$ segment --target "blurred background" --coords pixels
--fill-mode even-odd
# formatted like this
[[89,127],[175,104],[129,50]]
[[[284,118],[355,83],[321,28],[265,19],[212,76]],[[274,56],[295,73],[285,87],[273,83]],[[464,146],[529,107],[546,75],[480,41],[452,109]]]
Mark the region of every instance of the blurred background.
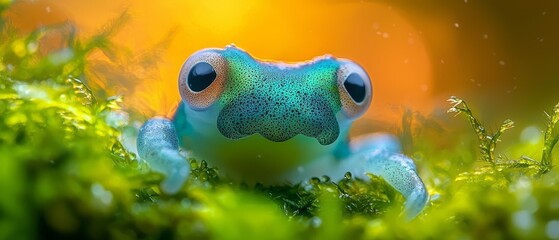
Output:
[[[99,53],[92,57],[90,82],[97,88],[106,91],[108,95],[120,94],[125,96],[128,107],[139,111],[147,117],[157,114],[166,114],[179,99],[177,87],[177,74],[184,60],[192,53],[202,48],[221,47],[233,43],[249,52],[256,58],[292,62],[304,61],[325,54],[351,59],[363,65],[372,77],[374,91],[373,103],[363,121],[391,123],[400,122],[402,110],[408,108],[426,115],[444,115],[448,105],[445,100],[450,96],[455,95],[467,100],[489,126],[496,126],[506,118],[513,118],[518,125],[527,126],[534,124],[542,126],[545,120],[543,112],[552,108],[559,99],[559,2],[551,0],[530,2],[522,1],[441,0],[437,1],[403,1],[399,0],[359,1],[276,1],[247,0],[243,1],[216,0],[212,1],[145,1],[111,0],[82,1],[70,0],[40,0],[36,1],[17,1],[7,13],[17,27],[30,30],[41,25],[72,22],[79,34],[86,36],[93,34],[126,11],[128,19],[114,41],[128,50],[117,55]],[[104,58],[110,58],[120,66],[107,65]],[[99,79],[112,79],[108,83]]]

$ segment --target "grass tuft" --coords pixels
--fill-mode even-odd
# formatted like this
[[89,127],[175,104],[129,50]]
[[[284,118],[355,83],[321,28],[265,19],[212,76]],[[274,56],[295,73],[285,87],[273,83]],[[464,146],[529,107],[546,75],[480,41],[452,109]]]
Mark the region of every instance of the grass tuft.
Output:
[[559,102],[553,109],[552,114],[550,115],[546,113],[546,115],[548,118],[548,122],[546,128],[544,136],[544,145],[542,155],[541,166],[540,173],[542,174],[550,171],[553,166],[552,161],[553,163],[552,154],[553,149],[559,140],[559,130],[558,126],[559,118]]
[[479,147],[482,155],[482,159],[487,162],[494,166],[496,165],[495,160],[495,155],[494,153],[497,142],[499,142],[501,136],[505,131],[514,127],[514,123],[512,120],[508,119],[503,122],[496,133],[489,133],[486,129],[474,115],[466,103],[466,102],[459,98],[453,96],[448,100],[453,106],[447,111],[450,113],[465,114],[471,125],[477,135],[479,143]]
[[[536,161],[528,157],[524,156],[517,160],[512,159],[503,159],[499,157],[495,157],[495,148],[503,133],[514,126],[514,122],[508,119],[503,122],[496,133],[489,133],[486,129],[474,115],[464,100],[453,96],[448,100],[452,105],[447,112],[451,113],[464,114],[468,119],[478,138],[480,152],[484,161],[490,164],[491,168],[491,173],[500,173],[510,182],[509,175],[504,172],[514,169],[521,170],[537,170],[530,172],[540,175],[549,172],[552,168],[552,152],[554,147],[559,139],[559,133],[556,129],[559,118],[559,103],[554,107],[552,115],[547,114],[548,120],[544,137],[544,146],[541,161]],[[474,175],[483,175],[483,173],[489,172],[487,167],[483,167],[474,172]]]

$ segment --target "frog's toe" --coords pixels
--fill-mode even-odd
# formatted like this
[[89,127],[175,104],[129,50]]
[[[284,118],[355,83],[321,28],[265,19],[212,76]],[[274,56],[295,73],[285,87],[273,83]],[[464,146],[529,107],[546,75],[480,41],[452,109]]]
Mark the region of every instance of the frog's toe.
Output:
[[423,210],[427,203],[429,199],[429,195],[423,184],[417,186],[416,187],[408,196],[404,196],[406,197],[406,201],[404,209],[404,213],[407,220],[411,220],[414,218]]
[[179,191],[188,176],[190,172],[190,166],[188,162],[180,153],[178,147],[178,140],[175,127],[172,122],[168,119],[156,117],[151,119],[144,124],[140,130],[137,143],[140,158],[146,161],[152,169],[165,175],[165,179],[161,185],[162,191],[168,194],[173,194]]
[[426,188],[416,170],[415,165],[409,158],[402,154],[394,154],[387,158],[382,158],[384,159],[375,163],[381,164],[380,171],[375,172],[382,177],[405,197],[406,201],[404,211],[405,217],[410,220],[416,217],[423,209],[427,203],[429,196]]
[[385,151],[372,151],[367,157],[365,172],[371,173],[381,177],[389,184],[406,198],[406,201],[404,209],[404,214],[407,219],[410,220],[416,217],[423,209],[429,199],[429,194],[417,172],[414,163],[409,158],[402,154],[392,154]]
[[175,168],[169,171],[165,179],[161,184],[161,190],[166,193],[169,194],[174,194],[178,192],[181,188],[188,177],[190,169],[186,167],[180,167],[176,168]]

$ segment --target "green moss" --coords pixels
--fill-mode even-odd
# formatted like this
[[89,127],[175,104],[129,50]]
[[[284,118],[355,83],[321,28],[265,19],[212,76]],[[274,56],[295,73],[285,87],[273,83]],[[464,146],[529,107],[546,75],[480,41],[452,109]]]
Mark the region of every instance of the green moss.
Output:
[[[408,223],[400,217],[403,198],[381,179],[371,175],[369,182],[348,176],[339,182],[333,182],[326,176],[311,179],[308,184],[247,187],[230,183],[227,179],[220,179],[218,170],[210,168],[202,161],[191,159],[192,175],[181,191],[173,196],[161,194],[158,187],[162,177],[152,172],[132,154],[126,150],[120,140],[122,131],[128,128],[126,111],[120,108],[121,97],[103,98],[102,94],[92,91],[84,81],[87,77],[88,55],[96,51],[111,52],[118,51],[109,39],[126,20],[126,13],[87,40],[71,34],[62,48],[39,52],[41,39],[61,29],[54,27],[43,28],[28,34],[23,34],[10,27],[5,20],[0,21],[0,164],[0,239],[50,238],[54,239],[77,238],[158,239],[162,238],[279,239],[381,238],[385,239],[434,238],[546,238],[546,230],[559,218],[559,176],[552,163],[552,151],[559,138],[558,130],[559,106],[554,108],[546,127],[541,162],[525,157],[506,159],[495,153],[495,147],[502,133],[513,125],[507,120],[495,134],[487,132],[462,99],[452,98],[453,111],[465,114],[475,130],[475,135],[470,133],[455,133],[464,141],[442,149],[437,147],[436,134],[443,130],[436,120],[409,112],[404,116],[402,132],[406,145],[406,153],[415,159],[432,196],[429,206],[417,219]],[[511,145],[515,149],[534,149],[521,143]],[[472,146],[478,146],[481,151],[479,158]]]

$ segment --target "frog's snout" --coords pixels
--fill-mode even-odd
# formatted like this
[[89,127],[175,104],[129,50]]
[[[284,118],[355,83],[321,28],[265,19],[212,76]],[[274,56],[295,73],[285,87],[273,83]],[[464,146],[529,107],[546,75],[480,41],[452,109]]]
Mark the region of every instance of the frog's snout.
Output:
[[306,98],[285,98],[275,99],[268,97],[257,98],[254,94],[250,94],[224,106],[217,119],[217,126],[219,130],[226,138],[237,139],[258,133],[270,141],[281,142],[286,141],[299,134],[311,137],[316,138],[320,144],[325,145],[333,143],[339,136],[339,126],[335,114],[329,106],[326,100],[316,96],[309,96]]

